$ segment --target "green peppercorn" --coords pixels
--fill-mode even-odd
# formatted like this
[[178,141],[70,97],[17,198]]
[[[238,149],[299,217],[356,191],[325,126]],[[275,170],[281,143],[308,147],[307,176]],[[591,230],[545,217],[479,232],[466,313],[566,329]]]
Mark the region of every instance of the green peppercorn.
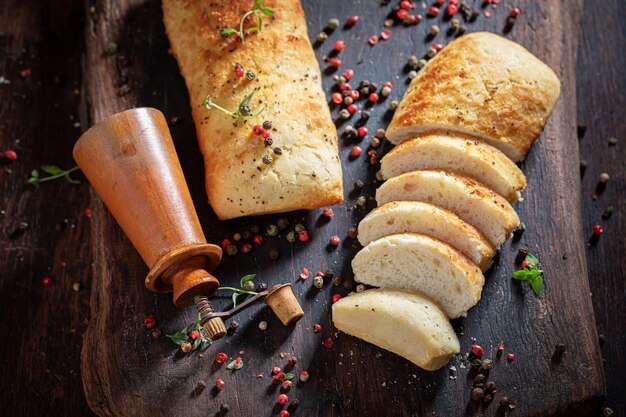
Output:
[[381,94],[383,97],[387,97],[391,94],[392,90],[390,87],[386,86],[384,86],[381,90]]
[[460,27],[460,23],[459,19],[453,18],[450,22],[450,27],[455,30],[459,28]]
[[437,50],[435,48],[431,47],[427,50],[426,55],[431,58],[433,57],[437,54]]
[[395,111],[398,107],[399,104],[397,100],[393,100],[389,103],[389,107],[388,107],[390,111]]
[[375,133],[375,137],[382,140],[385,136],[385,130],[381,128],[378,128]]
[[255,74],[252,70],[248,70],[245,75],[247,80],[251,81],[255,79]]
[[237,233],[233,234],[233,240],[235,241],[239,241],[243,238],[242,237],[240,233]]
[[371,147],[376,148],[380,146],[380,139],[379,139],[375,137],[371,139],[370,144]]
[[299,233],[306,230],[306,227],[304,225],[300,224],[296,224],[294,228],[296,233]]
[[420,69],[424,67],[427,63],[427,60],[425,59],[420,59],[418,62],[418,66]]
[[340,75],[336,81],[336,84],[339,85],[343,84],[347,82],[347,79],[342,75],[341,77]]
[[276,225],[272,224],[270,225],[268,225],[266,229],[266,232],[268,236],[272,237],[276,236],[279,232],[278,228]]
[[273,161],[273,157],[270,155],[269,154],[265,154],[262,158],[262,162],[266,164],[271,164]]
[[344,131],[345,136],[349,138],[355,138],[357,135],[357,131],[353,126],[347,125]]
[[333,30],[339,27],[340,23],[339,19],[335,18],[332,18],[328,20],[327,26],[328,28]]
[[349,117],[350,119],[350,113],[347,109],[343,109],[339,112],[339,115],[340,119],[345,120],[347,120]]
[[323,287],[324,281],[322,277],[320,276],[315,276],[313,279],[313,284],[316,288],[320,289]]
[[430,28],[430,33],[432,36],[436,36],[440,31],[440,29],[438,25],[432,25]]
[[361,207],[365,206],[366,204],[366,197],[364,196],[359,196],[357,200],[357,205]]
[[225,252],[230,256],[234,256],[237,252],[237,248],[235,245],[231,244],[226,247]]
[[328,39],[328,35],[324,32],[320,32],[317,36],[316,40],[321,43],[327,40]]
[[411,67],[412,68],[416,67],[417,65],[418,60],[417,56],[413,55],[411,56],[410,56],[407,62],[407,66]]
[[408,77],[411,81],[412,80],[417,77],[417,72],[414,70],[413,70],[408,73]]
[[296,240],[296,233],[293,231],[289,231],[286,236],[286,240],[290,242],[290,243],[294,243]]

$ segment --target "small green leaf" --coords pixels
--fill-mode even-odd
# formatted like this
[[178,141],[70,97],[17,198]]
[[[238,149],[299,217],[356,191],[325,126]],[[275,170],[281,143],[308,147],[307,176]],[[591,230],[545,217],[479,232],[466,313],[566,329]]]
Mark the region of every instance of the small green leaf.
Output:
[[243,287],[245,283],[251,281],[255,278],[256,274],[250,274],[241,278],[240,283],[240,287],[244,288]]
[[538,296],[542,289],[543,285],[543,277],[539,276],[530,281],[530,283],[531,287],[536,295]]
[[231,28],[225,28],[227,29],[223,29],[220,31],[220,35],[225,38],[229,37],[231,33],[235,33],[239,32],[235,29]]
[[239,113],[242,114],[243,114],[242,109],[248,106],[255,92],[256,91],[254,91],[249,94],[245,96],[245,97],[239,105]]
[[533,254],[529,253],[526,256],[525,260],[530,263],[531,268],[536,268],[538,264],[538,260]]
[[267,8],[260,8],[259,10],[265,15],[269,16],[273,15],[273,11],[271,9]]
[[531,276],[531,271],[527,269],[524,269],[513,272],[513,278],[519,280],[524,281],[528,281],[528,280]]
[[37,186],[40,184],[40,180],[39,177],[32,177],[27,180],[27,183],[32,185]]
[[286,373],[285,375],[285,379],[287,380],[291,380],[296,376],[292,373]]
[[236,307],[237,301],[237,300],[240,295],[239,293],[234,292],[232,295],[233,308]]
[[263,5],[263,0],[256,0],[254,6],[255,10],[259,10],[262,9]]
[[[239,357],[228,364],[226,368],[230,370],[238,370],[242,368],[244,364],[242,360]],[[239,361],[239,363],[236,362]]]
[[35,178],[39,178],[39,173],[36,169],[31,171],[31,177]]
[[52,175],[56,175],[62,173],[64,170],[57,166],[53,165],[44,165],[42,166],[41,167],[42,171]]
[[192,350],[195,350],[199,348],[202,342],[202,338],[200,337],[193,342]]

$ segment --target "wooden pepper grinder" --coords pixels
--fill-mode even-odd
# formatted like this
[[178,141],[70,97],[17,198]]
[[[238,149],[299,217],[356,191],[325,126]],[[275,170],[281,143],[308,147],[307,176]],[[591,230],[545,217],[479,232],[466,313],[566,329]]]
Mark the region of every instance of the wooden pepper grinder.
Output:
[[74,147],[73,155],[80,168],[111,212],[150,269],[145,281],[146,288],[156,292],[173,292],[173,302],[178,307],[184,307],[195,303],[204,322],[204,329],[209,337],[213,340],[223,337],[227,332],[222,317],[208,317],[214,311],[208,298],[219,288],[219,282],[211,273],[221,261],[222,251],[219,246],[207,243],[192,202],[171,137],[165,118],[159,110],[148,108],[139,108],[118,113],[97,124],[84,133]]

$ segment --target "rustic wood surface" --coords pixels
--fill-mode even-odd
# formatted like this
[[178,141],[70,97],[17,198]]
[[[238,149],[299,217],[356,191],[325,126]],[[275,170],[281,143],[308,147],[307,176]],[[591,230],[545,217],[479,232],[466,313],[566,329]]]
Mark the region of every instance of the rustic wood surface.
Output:
[[[328,284],[320,293],[309,282],[294,283],[307,315],[294,330],[285,329],[263,306],[237,317],[238,330],[200,355],[181,356],[165,338],[152,341],[142,323],[143,316],[155,313],[164,332],[172,332],[193,319],[193,310],[175,311],[168,296],[154,295],[143,289],[146,267],[87,184],[48,183],[36,189],[23,184],[31,169],[48,162],[70,167],[72,145],[82,129],[113,112],[137,105],[150,105],[163,110],[167,117],[182,118],[170,127],[205,233],[214,242],[258,223],[262,228],[275,221],[277,215],[219,223],[205,202],[200,161],[185,88],[173,58],[169,57],[157,0],[125,2],[3,2],[0,6],[0,74],[12,82],[0,85],[0,149],[16,149],[21,159],[3,166],[1,191],[0,330],[8,342],[1,346],[0,406],[10,415],[91,415],[82,395],[79,371],[80,338],[90,317],[83,344],[83,375],[88,402],[100,415],[214,415],[222,403],[231,405],[231,415],[271,415],[276,394],[268,377],[272,366],[286,364],[281,351],[298,356],[297,370],[307,368],[313,375],[308,383],[296,387],[289,396],[303,401],[297,415],[471,415],[467,370],[457,358],[458,379],[450,380],[448,367],[437,373],[424,373],[400,358],[331,330],[329,312],[330,294],[348,291]],[[574,76],[579,12],[574,5],[545,4],[529,6],[508,35],[548,62],[563,80],[563,95],[544,133],[523,167],[530,181],[525,201],[516,206],[528,228],[521,240],[506,245],[487,281],[483,299],[467,319],[454,322],[466,349],[474,336],[491,355],[502,338],[518,358],[511,364],[499,361],[492,373],[501,393],[520,401],[515,415],[584,415],[587,407],[598,406],[603,389],[583,249],[594,223],[601,222],[606,230],[599,242],[586,248],[598,331],[606,336],[608,405],[623,413],[625,325],[619,316],[625,305],[623,216],[620,212],[624,197],[623,94],[624,23],[619,18],[617,0],[598,6],[588,3],[582,20],[576,85]],[[353,207],[357,197],[352,194],[330,222],[319,221],[319,212],[289,213],[291,222],[304,221],[313,234],[310,243],[290,245],[282,238],[271,238],[248,254],[225,259],[216,274],[226,284],[235,284],[238,277],[253,271],[267,284],[295,280],[302,265],[314,271],[329,268],[349,279],[349,260],[359,248],[348,239],[336,252],[326,250],[329,235],[342,235],[366,213]],[[403,65],[410,52],[424,52],[427,22],[413,28],[394,28],[391,40],[370,48],[363,40],[380,30],[389,9],[362,2],[345,2],[326,7],[305,0],[310,34],[314,36],[329,18],[358,14],[365,18],[351,31],[337,30],[330,40],[345,39],[344,64],[356,68],[357,79],[394,80],[393,98],[400,98],[405,86]],[[538,298],[510,280],[516,249],[524,244],[540,255],[547,277],[545,292]],[[372,179],[376,171],[363,161],[347,162],[348,143],[341,142],[346,190],[357,179]],[[581,224],[575,115],[588,131],[579,144],[589,166],[583,181],[583,220]],[[503,4],[489,20],[483,15],[467,27],[502,32],[510,4]],[[212,364],[212,355],[222,350],[236,357],[241,349],[245,367],[233,374]],[[568,350],[560,366],[549,365],[553,346],[564,342]],[[373,108],[370,131],[387,123],[383,104]],[[592,200],[599,173],[605,171],[613,177],[597,200]],[[218,376],[226,381],[226,389],[216,397],[210,387]],[[617,210],[612,219],[600,220],[601,211],[610,204]],[[267,259],[268,248],[278,248],[282,255],[276,263]],[[51,287],[42,287],[38,281],[47,273],[55,279]],[[268,320],[270,330],[264,333],[257,329],[258,320]],[[330,351],[320,344],[329,335],[336,340]],[[305,330],[316,322],[323,326],[321,335]],[[332,41],[317,49],[318,57],[328,52]],[[32,76],[21,80],[19,72],[32,67]],[[487,415],[498,415],[496,404],[482,411]],[[607,147],[610,135],[619,138],[617,147]],[[194,389],[200,380],[209,387],[201,393]],[[370,181],[363,193],[371,195],[376,184]],[[90,220],[83,215],[86,206],[94,212]],[[78,293],[71,289],[75,282],[83,284]],[[80,110],[82,126],[74,126]]]

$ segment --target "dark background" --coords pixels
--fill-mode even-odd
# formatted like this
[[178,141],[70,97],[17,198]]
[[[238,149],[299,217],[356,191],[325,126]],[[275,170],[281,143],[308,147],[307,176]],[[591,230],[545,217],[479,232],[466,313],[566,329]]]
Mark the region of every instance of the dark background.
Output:
[[[84,22],[91,3],[70,0],[25,2],[6,0],[0,2],[0,74],[10,80],[10,84],[0,86],[0,150],[13,149],[18,153],[18,161],[2,165],[0,172],[0,332],[4,340],[0,347],[0,415],[35,415],[44,409],[51,415],[92,415],[83,397],[79,363],[82,335],[88,321],[92,254],[90,245],[77,243],[89,241],[91,227],[84,210],[89,206],[89,185],[84,181],[76,187],[61,181],[36,188],[23,184],[31,169],[44,164],[56,164],[66,168],[72,166],[71,149],[75,140],[86,127],[80,123],[86,120],[86,103],[81,103],[82,67],[85,33]],[[586,1],[581,21],[577,75],[577,119],[581,127],[580,158],[588,164],[581,181],[583,225],[586,236],[590,236],[593,224],[602,223],[605,232],[597,243],[587,246],[587,262],[598,331],[603,341],[602,353],[606,361],[607,405],[623,416],[626,411],[626,362],[626,276],[626,242],[623,210],[626,166],[624,109],[626,90],[626,81],[624,77],[626,25],[622,16],[624,2],[619,0]],[[601,172],[608,172],[612,179],[601,193],[597,188],[597,180]],[[44,288],[39,281],[46,274],[53,276],[54,284]],[[610,205],[616,210],[610,219],[601,219],[602,213]],[[19,75],[24,68],[32,68],[32,75],[26,82]],[[609,146],[610,136],[618,139],[617,146]],[[71,288],[76,282],[80,285],[79,292]]]

